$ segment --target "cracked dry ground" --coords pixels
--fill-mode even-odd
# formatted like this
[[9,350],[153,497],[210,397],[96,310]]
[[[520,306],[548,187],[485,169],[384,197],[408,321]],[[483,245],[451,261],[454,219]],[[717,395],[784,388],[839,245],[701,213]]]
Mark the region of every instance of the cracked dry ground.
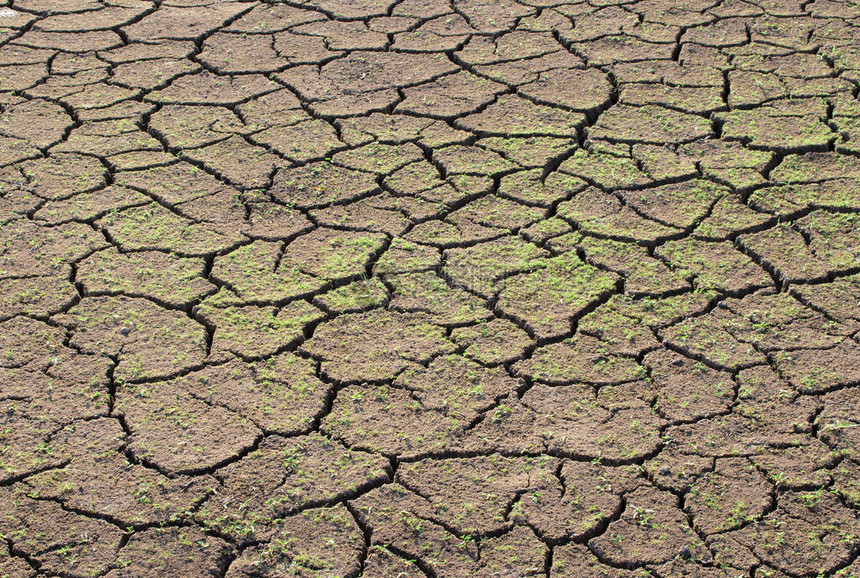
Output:
[[0,577],[453,577],[778,578],[860,577],[860,5],[832,0],[579,0],[316,0],[275,3],[196,0],[0,0]]

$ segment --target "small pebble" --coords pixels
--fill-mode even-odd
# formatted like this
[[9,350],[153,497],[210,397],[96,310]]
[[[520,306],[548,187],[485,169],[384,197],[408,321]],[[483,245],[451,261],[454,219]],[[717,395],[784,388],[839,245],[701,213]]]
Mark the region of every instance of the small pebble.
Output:
[[724,309],[728,309],[728,305],[725,301],[721,301],[717,303],[717,307]]
[[120,330],[121,335],[126,336],[130,333],[130,332],[129,328],[125,327],[121,327]]
[[671,474],[671,470],[669,467],[665,466],[659,470],[659,474],[662,476],[670,476]]
[[680,556],[684,559],[689,559],[692,557],[692,553],[689,547],[685,545],[681,548],[680,552]]
[[678,367],[683,366],[685,362],[681,359],[676,359],[671,362],[671,365]]

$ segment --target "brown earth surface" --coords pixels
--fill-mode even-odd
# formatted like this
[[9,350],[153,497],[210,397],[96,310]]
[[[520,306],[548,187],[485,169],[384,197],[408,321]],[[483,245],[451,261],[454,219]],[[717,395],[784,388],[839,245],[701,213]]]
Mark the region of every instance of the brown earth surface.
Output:
[[860,570],[860,5],[854,0],[0,0],[0,577],[443,578],[859,578]]

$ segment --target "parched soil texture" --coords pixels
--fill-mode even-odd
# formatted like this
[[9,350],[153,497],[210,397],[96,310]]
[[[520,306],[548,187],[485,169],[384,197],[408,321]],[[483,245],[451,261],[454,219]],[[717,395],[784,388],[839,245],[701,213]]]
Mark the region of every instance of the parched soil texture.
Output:
[[0,0],[0,577],[108,578],[859,578],[860,565],[860,7],[856,0]]

